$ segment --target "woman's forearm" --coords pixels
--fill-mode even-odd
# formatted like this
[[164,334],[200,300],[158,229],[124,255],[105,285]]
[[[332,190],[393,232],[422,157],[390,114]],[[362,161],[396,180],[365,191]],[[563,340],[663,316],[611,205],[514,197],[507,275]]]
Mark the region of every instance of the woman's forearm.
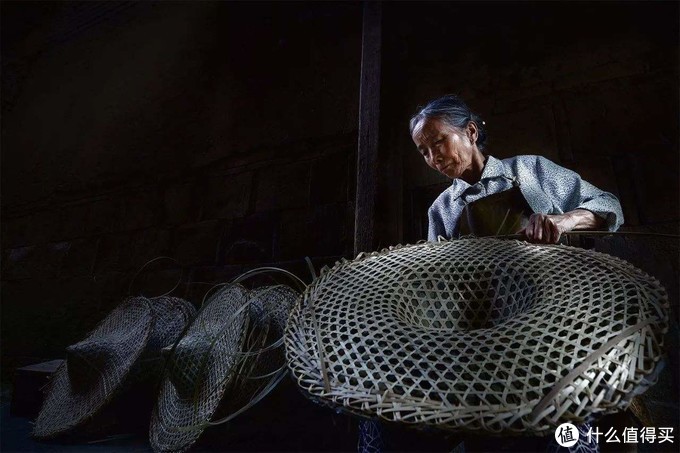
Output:
[[562,214],[551,215],[541,214],[531,214],[528,225],[520,231],[530,242],[551,243],[557,243],[562,233],[573,230],[594,229],[599,229],[605,224],[605,220],[590,211],[583,209],[578,209]]
[[551,216],[556,218],[559,227],[562,232],[574,230],[593,229],[599,229],[605,225],[605,219],[596,215],[591,211],[584,209],[578,209],[564,213],[561,215]]

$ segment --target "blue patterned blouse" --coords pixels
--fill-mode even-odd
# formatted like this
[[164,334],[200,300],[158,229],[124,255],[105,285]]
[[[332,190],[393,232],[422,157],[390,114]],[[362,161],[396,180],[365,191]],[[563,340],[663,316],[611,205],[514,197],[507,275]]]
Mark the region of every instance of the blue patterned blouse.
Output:
[[428,211],[429,221],[428,241],[436,241],[439,235],[449,238],[458,237],[458,225],[460,216],[466,204],[495,193],[501,192],[512,188],[513,184],[518,186],[528,204],[536,213],[551,214],[561,214],[577,209],[585,209],[606,220],[609,231],[616,231],[624,220],[621,206],[617,198],[612,194],[601,190],[584,180],[575,172],[560,166],[541,156],[524,155],[500,160],[488,155],[480,181],[472,185],[460,179],[454,179],[452,185],[439,195]]

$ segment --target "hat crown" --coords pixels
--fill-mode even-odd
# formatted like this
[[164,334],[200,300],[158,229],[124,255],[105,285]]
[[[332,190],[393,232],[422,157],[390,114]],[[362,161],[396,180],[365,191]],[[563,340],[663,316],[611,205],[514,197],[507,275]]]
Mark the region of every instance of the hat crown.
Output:
[[104,371],[106,364],[113,360],[116,354],[115,346],[108,342],[101,339],[87,340],[71,345],[66,348],[66,360],[69,377],[73,385],[74,391],[83,391]]
[[[518,269],[506,267],[503,262],[498,265],[490,265],[481,272],[474,270],[463,272],[448,268],[451,263],[442,263],[437,269],[428,262],[403,271],[401,281],[398,302],[394,305],[395,315],[407,324],[420,328],[445,329],[464,332],[494,327],[514,318],[529,309],[537,296],[536,285],[531,276]],[[426,265],[430,275],[425,279],[419,277],[426,273]]]
[[210,365],[212,347],[212,343],[206,335],[195,334],[193,335],[184,337],[177,345],[170,359],[169,368],[169,377],[180,398],[185,399],[189,399],[198,394],[205,381],[207,374],[207,369]]

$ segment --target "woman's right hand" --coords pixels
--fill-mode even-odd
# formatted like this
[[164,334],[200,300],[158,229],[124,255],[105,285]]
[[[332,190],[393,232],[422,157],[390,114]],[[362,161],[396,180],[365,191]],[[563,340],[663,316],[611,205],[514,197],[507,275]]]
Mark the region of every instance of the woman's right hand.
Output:
[[568,214],[560,215],[537,214],[535,213],[530,216],[528,225],[518,232],[524,234],[529,242],[537,243],[552,244],[558,243],[562,233],[568,230]]
[[524,234],[529,242],[549,244],[553,244],[558,243],[562,233],[576,229],[597,229],[602,227],[605,223],[604,219],[585,209],[577,209],[566,213],[554,215],[535,213],[530,216],[528,225],[517,233]]

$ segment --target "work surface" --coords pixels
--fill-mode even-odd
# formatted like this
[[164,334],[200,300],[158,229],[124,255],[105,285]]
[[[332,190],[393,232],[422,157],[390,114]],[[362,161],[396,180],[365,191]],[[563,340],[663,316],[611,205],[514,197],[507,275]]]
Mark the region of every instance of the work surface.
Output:
[[[358,436],[358,419],[314,404],[302,395],[291,380],[284,380],[267,398],[228,424],[207,429],[191,451],[356,451]],[[10,405],[7,401],[1,408],[1,423],[0,452],[16,452],[35,451],[89,453],[110,452],[151,452],[147,430],[143,429],[133,433],[113,433],[108,437],[102,436],[94,441],[75,443],[39,442],[31,439],[32,419],[10,415]],[[404,430],[398,426],[386,427],[385,444],[390,449],[418,451],[450,451],[456,442],[439,433]]]
[[71,444],[45,443],[34,441],[30,436],[32,424],[29,418],[11,416],[9,412],[9,403],[5,403],[0,410],[0,452],[23,452],[27,451],[42,452],[104,453],[125,451],[130,452],[148,452],[152,451],[146,440],[140,437],[128,437],[108,442],[92,444]]

